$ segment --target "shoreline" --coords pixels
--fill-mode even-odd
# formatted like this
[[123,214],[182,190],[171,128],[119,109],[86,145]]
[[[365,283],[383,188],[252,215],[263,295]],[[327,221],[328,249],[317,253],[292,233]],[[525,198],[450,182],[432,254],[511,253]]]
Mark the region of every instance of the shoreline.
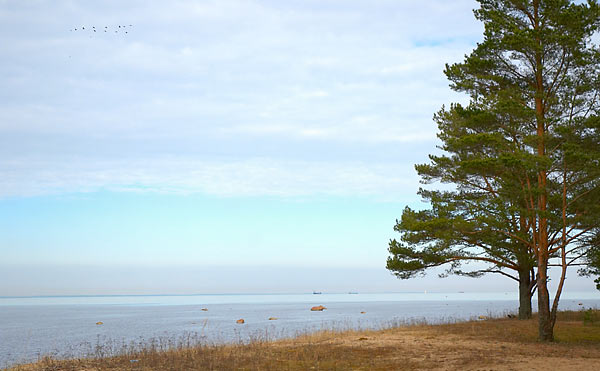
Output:
[[429,369],[443,370],[464,369],[482,369],[505,370],[536,369],[551,365],[553,370],[592,370],[600,363],[600,310],[595,309],[589,316],[583,311],[572,311],[560,312],[555,331],[557,342],[548,344],[537,342],[537,319],[521,321],[514,319],[501,318],[443,324],[414,324],[379,330],[322,331],[298,336],[294,338],[270,341],[258,339],[246,344],[204,345],[185,347],[169,350],[160,350],[156,344],[147,344],[144,350],[104,356],[100,353],[97,358],[58,360],[47,357],[35,363],[12,366],[9,371],[58,370],[80,370],[125,369],[148,370],[185,369],[281,369],[300,370],[313,368],[318,369],[404,369],[408,370]]

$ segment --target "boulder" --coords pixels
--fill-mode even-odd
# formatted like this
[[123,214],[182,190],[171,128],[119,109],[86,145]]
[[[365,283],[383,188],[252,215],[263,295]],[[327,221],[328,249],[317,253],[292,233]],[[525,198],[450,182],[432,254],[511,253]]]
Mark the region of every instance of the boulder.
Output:
[[103,325],[103,322],[99,321],[100,322],[96,322],[96,325]]
[[238,324],[243,324],[245,323],[244,319],[239,319],[235,322]]
[[208,309],[206,308],[201,308],[201,311],[208,311]]
[[315,306],[310,309],[312,311],[322,311],[326,309],[327,309],[327,308],[321,305],[317,306]]
[[273,321],[271,320],[276,320],[279,318],[273,317],[269,317],[268,320]]

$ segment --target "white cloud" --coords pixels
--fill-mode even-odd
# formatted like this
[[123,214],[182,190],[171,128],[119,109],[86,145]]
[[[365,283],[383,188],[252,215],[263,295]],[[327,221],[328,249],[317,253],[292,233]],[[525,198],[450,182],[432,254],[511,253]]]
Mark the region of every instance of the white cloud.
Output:
[[155,192],[185,194],[202,193],[220,196],[301,196],[315,194],[344,196],[353,195],[369,195],[380,196],[398,194],[409,191],[416,177],[403,165],[375,165],[364,163],[324,163],[304,161],[278,161],[270,159],[255,159],[239,161],[212,161],[167,157],[166,158],[134,159],[90,163],[84,159],[60,163],[29,159],[4,163],[1,172],[4,181],[0,185],[0,197],[31,196],[69,192],[87,192],[105,189],[120,191]]
[[[336,188],[366,193],[386,193],[399,181],[393,174],[413,174],[411,163],[422,160],[433,149],[436,128],[430,117],[444,104],[463,99],[450,91],[442,71],[445,62],[459,61],[480,37],[481,28],[470,14],[475,1],[343,1],[311,0],[299,3],[270,0],[153,1],[77,2],[64,1],[6,2],[0,6],[0,151],[0,175],[9,180],[0,184],[0,197],[114,187],[192,190],[218,194],[273,194],[326,193]],[[68,31],[77,25],[115,26],[124,23],[133,25],[128,34],[110,32],[98,34]],[[405,169],[389,163],[395,158],[402,158]],[[406,146],[418,142],[425,144],[409,153]],[[132,162],[114,163],[114,158],[136,159]],[[344,176],[359,171],[365,178]],[[319,159],[314,158],[314,148],[319,147]],[[341,180],[346,179],[351,185],[342,187]],[[242,180],[234,174],[245,174]]]

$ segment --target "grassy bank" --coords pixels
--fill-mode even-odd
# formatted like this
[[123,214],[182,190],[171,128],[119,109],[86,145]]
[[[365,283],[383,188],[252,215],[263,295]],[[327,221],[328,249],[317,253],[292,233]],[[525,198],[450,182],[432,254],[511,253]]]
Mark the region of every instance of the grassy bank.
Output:
[[86,359],[60,360],[45,358],[36,363],[15,367],[11,370],[95,370],[113,369],[136,370],[326,370],[330,369],[399,370],[435,369],[442,370],[492,369],[497,370],[544,369],[561,370],[595,370],[600,368],[600,311],[560,312],[555,329],[556,342],[552,344],[537,343],[537,319],[525,321],[507,318],[483,320],[441,325],[416,325],[396,327],[377,331],[324,331],[292,339],[269,342],[257,340],[249,344],[207,345],[163,351],[150,346],[141,351],[123,353],[117,356]]

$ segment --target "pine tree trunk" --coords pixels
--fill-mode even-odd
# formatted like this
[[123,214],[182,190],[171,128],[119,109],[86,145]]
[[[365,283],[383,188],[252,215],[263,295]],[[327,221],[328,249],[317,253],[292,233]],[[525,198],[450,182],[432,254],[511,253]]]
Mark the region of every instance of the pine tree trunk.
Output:
[[[546,170],[541,168],[537,175],[537,192],[539,192],[536,211],[538,220],[537,243],[538,274],[537,278],[539,329],[538,336],[540,341],[553,341],[553,322],[549,302],[549,294],[547,286],[548,279],[547,272],[549,255],[548,254],[548,220],[544,214],[547,210],[547,174]],[[545,116],[545,104],[542,99],[546,93],[544,84],[543,43],[539,32],[536,32],[535,40],[536,46],[534,59],[535,63],[535,69],[536,88],[535,103],[537,134],[537,154],[540,160],[547,159],[545,147],[545,136],[547,130]],[[535,32],[540,30],[540,0],[533,0],[533,20]]]
[[521,320],[530,319],[532,316],[531,293],[531,286],[530,288],[531,280],[529,271],[519,271],[519,319]]
[[549,294],[547,286],[547,263],[541,259],[538,265],[537,291],[538,293],[538,309],[539,321],[538,325],[539,335],[539,340],[542,341],[550,342],[554,340],[553,335],[553,322],[550,310],[549,299]]

